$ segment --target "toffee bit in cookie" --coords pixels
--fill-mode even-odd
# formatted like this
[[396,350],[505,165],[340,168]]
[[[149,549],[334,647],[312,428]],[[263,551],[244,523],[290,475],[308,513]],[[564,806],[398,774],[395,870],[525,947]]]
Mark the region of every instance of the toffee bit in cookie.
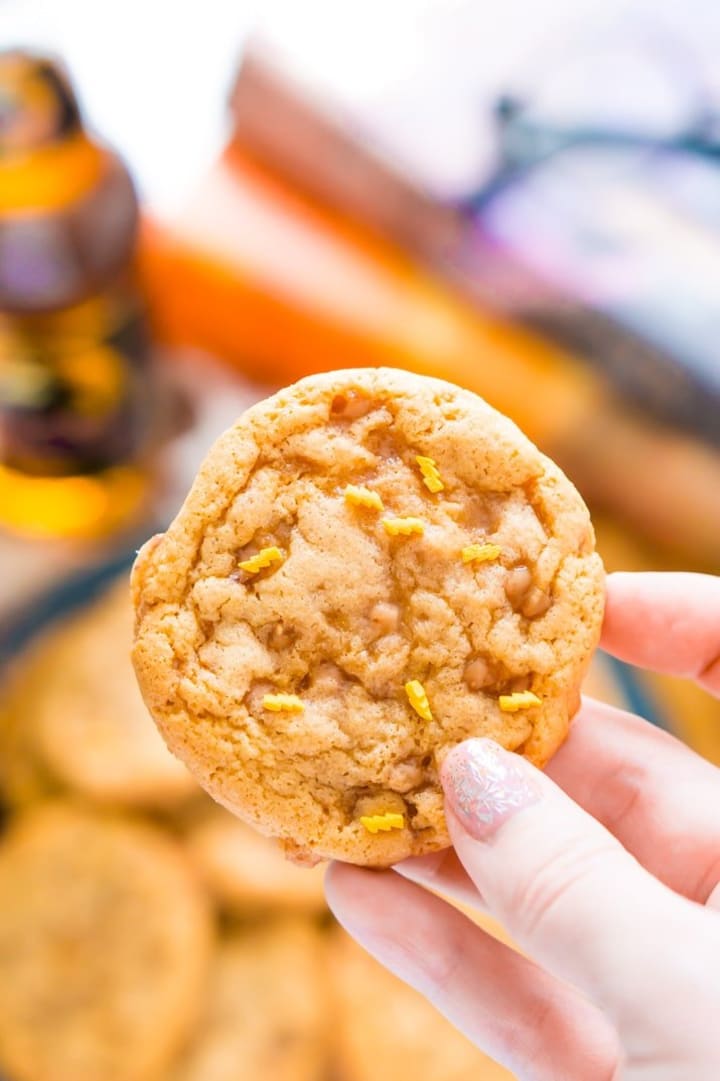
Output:
[[368,832],[375,834],[381,831],[387,832],[396,829],[403,829],[405,825],[404,814],[389,812],[384,814],[379,814],[367,816],[361,816],[359,820]]
[[389,602],[377,602],[372,608],[369,614],[370,620],[379,635],[386,635],[391,633],[397,629],[400,617],[400,613],[397,605]]
[[528,592],[523,602],[520,610],[522,615],[529,619],[539,618],[547,612],[550,607],[552,602],[550,596],[545,592],[537,587],[532,586]]
[[499,696],[499,705],[501,710],[505,712],[516,712],[520,710],[534,707],[541,704],[541,700],[537,695],[530,691],[519,691],[513,693]]
[[405,683],[405,691],[410,704],[417,714],[423,719],[427,721],[432,721],[433,717],[425,690],[422,684],[417,680],[413,680]]
[[350,484],[345,488],[344,495],[346,502],[351,505],[357,506],[361,506],[379,511],[383,510],[384,506],[380,495],[376,492],[363,486],[357,486]]
[[390,519],[387,518],[382,520],[385,530],[390,536],[418,534],[424,535],[425,525],[421,519],[414,517],[399,517]]
[[442,482],[436,462],[431,458],[426,456],[418,455],[416,461],[420,469],[423,478],[423,482],[431,493],[436,493],[444,490],[444,483]]
[[520,564],[509,571],[506,579],[504,588],[507,597],[511,604],[516,607],[522,604],[527,593],[530,589],[533,583],[532,575],[530,570],[526,565]]
[[271,546],[262,549],[255,555],[248,559],[239,563],[239,568],[248,573],[254,574],[277,562],[281,562],[284,558],[283,553],[277,546]]
[[491,680],[490,665],[481,657],[477,657],[467,663],[464,670],[464,680],[470,691],[478,691],[488,684]]
[[505,583],[505,593],[514,610],[528,619],[538,618],[545,614],[551,606],[552,600],[549,594],[534,584],[531,572],[527,566],[521,564],[510,570]]
[[331,415],[349,420],[354,420],[365,416],[373,407],[375,403],[365,395],[351,390],[348,394],[338,394],[332,399],[330,411]]
[[461,555],[463,563],[478,563],[492,561],[498,559],[501,554],[502,550],[500,546],[492,543],[485,543],[483,544],[472,544],[465,547],[461,550]]
[[305,707],[303,702],[298,696],[291,694],[277,693],[279,694],[264,694],[262,701],[263,707],[268,710],[275,712],[287,712],[300,713],[304,712]]

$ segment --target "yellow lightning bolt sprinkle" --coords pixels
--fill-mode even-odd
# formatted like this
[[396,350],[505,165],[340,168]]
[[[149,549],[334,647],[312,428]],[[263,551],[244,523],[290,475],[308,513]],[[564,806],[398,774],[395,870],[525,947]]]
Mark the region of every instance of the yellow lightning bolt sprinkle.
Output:
[[281,562],[284,558],[281,550],[275,546],[271,546],[260,550],[257,554],[250,558],[239,563],[239,567],[243,570],[249,573],[254,574],[276,562]]
[[483,544],[472,544],[462,549],[461,554],[463,563],[480,562],[484,562],[496,560],[501,554],[502,549],[499,545],[488,543]]
[[416,460],[423,477],[423,482],[431,493],[436,493],[444,490],[444,485],[440,477],[439,471],[436,462],[432,458],[420,455],[417,455]]
[[348,485],[345,489],[344,494],[346,502],[351,505],[361,506],[380,511],[384,509],[382,499],[378,493],[363,486]]
[[383,519],[383,525],[387,533],[391,536],[416,534],[423,535],[425,527],[421,519],[413,517],[405,517],[401,518]]
[[520,710],[534,707],[541,704],[541,700],[535,693],[528,691],[523,691],[505,695],[499,695],[499,701],[500,709],[505,712],[516,712]]
[[369,816],[361,816],[359,820],[368,832],[375,834],[381,831],[387,831],[404,828],[405,822],[404,817],[401,813],[388,812],[388,813]]
[[422,684],[416,679],[405,684],[405,690],[410,704],[422,719],[430,722],[433,718],[426,693]]
[[275,712],[289,712],[300,713],[304,711],[305,707],[303,702],[298,696],[291,694],[277,693],[279,694],[265,694],[263,698],[263,707],[268,710]]

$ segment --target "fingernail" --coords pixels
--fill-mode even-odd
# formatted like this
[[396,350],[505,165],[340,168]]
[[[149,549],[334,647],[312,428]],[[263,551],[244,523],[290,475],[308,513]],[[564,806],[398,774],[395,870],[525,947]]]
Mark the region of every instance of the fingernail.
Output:
[[470,835],[479,840],[487,840],[506,821],[520,810],[541,800],[541,789],[521,760],[511,752],[506,751],[490,739],[480,738],[466,741],[451,751],[443,765],[441,776],[447,802],[455,815]]

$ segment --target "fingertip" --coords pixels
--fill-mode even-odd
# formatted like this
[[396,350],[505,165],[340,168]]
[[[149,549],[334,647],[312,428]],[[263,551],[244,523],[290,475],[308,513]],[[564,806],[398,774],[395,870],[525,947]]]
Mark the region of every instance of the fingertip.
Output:
[[327,903],[335,916],[343,923],[338,913],[356,909],[363,909],[377,890],[378,880],[387,872],[370,869],[333,860],[327,869],[324,880],[324,886]]
[[694,678],[713,693],[720,693],[720,673],[707,672],[720,648],[720,578],[709,575],[684,572],[616,572],[608,577],[608,590],[601,644],[608,652],[632,664],[684,678]]

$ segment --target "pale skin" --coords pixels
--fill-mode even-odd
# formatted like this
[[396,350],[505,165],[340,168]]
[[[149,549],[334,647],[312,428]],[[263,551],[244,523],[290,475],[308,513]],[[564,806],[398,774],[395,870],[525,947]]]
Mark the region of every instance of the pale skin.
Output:
[[[453,849],[378,872],[333,864],[327,878],[328,901],[339,920],[381,962],[420,991],[474,1042],[525,1081],[716,1081],[720,1076],[720,771],[675,739],[637,717],[586,699],[566,742],[543,773],[513,755],[508,774],[515,797],[477,822],[466,813],[468,786],[460,790],[458,777],[483,777],[476,764],[495,759],[507,770],[506,760],[490,741],[469,741],[451,754],[442,776]],[[638,666],[695,680],[709,693],[720,696],[720,578],[687,574],[611,574],[602,646],[611,653]],[[499,942],[429,889],[487,912],[505,926],[522,954]]]

